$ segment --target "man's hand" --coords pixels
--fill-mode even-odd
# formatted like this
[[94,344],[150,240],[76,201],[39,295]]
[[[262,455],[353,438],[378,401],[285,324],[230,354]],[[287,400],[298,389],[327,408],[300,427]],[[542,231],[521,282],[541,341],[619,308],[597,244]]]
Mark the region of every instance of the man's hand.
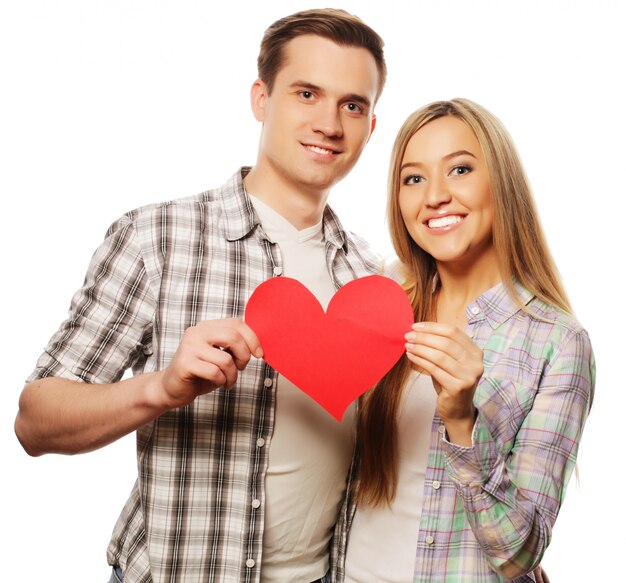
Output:
[[536,583],[550,583],[550,581],[545,571],[543,570],[541,566],[537,566],[533,572],[535,579]]
[[229,388],[235,384],[239,371],[245,369],[252,355],[260,359],[263,355],[260,342],[252,329],[240,319],[223,319],[217,320],[203,321],[185,331],[183,338],[170,364],[161,373],[159,386],[160,393],[159,397],[168,408],[176,408],[192,402],[197,396],[208,393],[222,386]]

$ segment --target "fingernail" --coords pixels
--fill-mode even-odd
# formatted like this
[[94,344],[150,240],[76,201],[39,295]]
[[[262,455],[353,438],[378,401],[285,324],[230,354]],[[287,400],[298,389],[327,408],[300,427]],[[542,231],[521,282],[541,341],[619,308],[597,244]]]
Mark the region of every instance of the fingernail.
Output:
[[262,349],[263,348],[258,348],[255,352],[255,356],[260,359],[261,358],[263,358],[264,353]]
[[413,329],[423,329],[425,326],[425,324],[421,322],[419,322],[412,325]]
[[410,332],[405,335],[405,339],[412,342],[416,340],[417,339],[417,335],[413,332]]

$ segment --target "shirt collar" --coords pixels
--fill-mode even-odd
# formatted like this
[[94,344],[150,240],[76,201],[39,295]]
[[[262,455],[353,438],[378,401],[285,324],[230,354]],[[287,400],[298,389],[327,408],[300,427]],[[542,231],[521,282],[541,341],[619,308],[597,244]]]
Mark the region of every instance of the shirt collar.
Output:
[[[227,240],[234,241],[246,237],[260,222],[247,193],[244,187],[243,180],[250,171],[252,167],[241,167],[227,182],[223,188],[222,204],[224,213],[224,231]],[[325,240],[332,245],[338,248],[342,248],[347,254],[347,239],[345,231],[334,211],[327,204],[323,216],[323,229]]]
[[467,306],[466,314],[469,325],[478,321],[486,319],[492,328],[496,328],[503,323],[520,310],[520,305],[525,306],[533,299],[534,294],[515,279],[513,282],[513,290],[519,301],[517,302],[503,283],[500,283],[485,292]]
[[327,205],[325,208],[323,216],[323,228],[325,240],[329,243],[337,248],[342,248],[346,254],[348,252],[347,237],[344,229],[339,219],[332,209]]
[[241,239],[248,235],[259,223],[259,221],[243,185],[243,180],[250,170],[250,167],[242,167],[227,181],[222,190],[222,206],[224,214],[224,219],[223,226],[226,239],[232,241]]

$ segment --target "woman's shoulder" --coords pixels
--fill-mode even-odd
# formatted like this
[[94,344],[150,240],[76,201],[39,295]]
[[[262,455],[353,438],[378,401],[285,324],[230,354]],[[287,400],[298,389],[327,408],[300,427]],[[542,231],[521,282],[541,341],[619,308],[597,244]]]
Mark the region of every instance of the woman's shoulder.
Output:
[[580,363],[584,362],[589,364],[592,378],[595,369],[592,342],[587,331],[574,314],[569,313],[538,298],[534,297],[527,305],[527,317],[531,319],[528,330],[529,342],[542,346],[543,353],[551,360],[558,358]]
[[535,296],[534,296],[527,305],[528,312],[530,316],[538,320],[551,323],[554,327],[573,334],[587,334],[585,329],[574,314],[565,311],[553,305],[546,302]]

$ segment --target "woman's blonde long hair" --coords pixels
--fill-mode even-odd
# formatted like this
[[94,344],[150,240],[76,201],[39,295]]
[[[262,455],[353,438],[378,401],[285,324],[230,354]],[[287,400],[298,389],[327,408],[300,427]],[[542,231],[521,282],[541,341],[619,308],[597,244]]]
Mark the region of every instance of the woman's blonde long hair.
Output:
[[[472,129],[480,145],[487,164],[494,204],[493,243],[503,280],[512,296],[516,297],[512,281],[516,279],[539,298],[567,312],[571,312],[570,305],[545,239],[529,184],[518,154],[510,136],[499,119],[481,106],[467,99],[456,98],[449,101],[438,101],[422,107],[409,116],[399,131],[393,146],[389,172],[387,218],[394,249],[404,268],[404,287],[412,304],[416,322],[435,319],[433,284],[437,270],[434,259],[413,241],[404,223],[399,206],[400,170],[408,142],[416,132],[431,121],[446,116],[453,116],[463,121]],[[397,487],[397,463],[396,418],[402,391],[411,369],[408,359],[403,357],[385,377],[362,400],[359,417],[359,480],[357,503],[375,506],[392,503]]]

